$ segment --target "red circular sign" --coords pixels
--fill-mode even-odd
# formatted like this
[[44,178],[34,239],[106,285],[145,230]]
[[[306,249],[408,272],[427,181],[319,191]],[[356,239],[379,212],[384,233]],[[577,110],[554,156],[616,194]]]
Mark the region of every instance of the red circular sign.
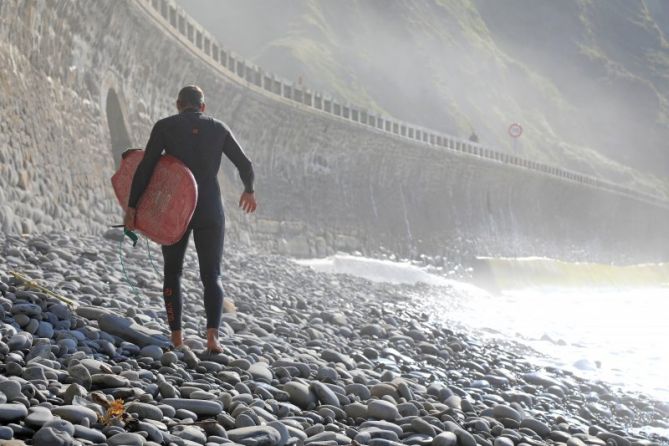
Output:
[[513,138],[517,138],[521,136],[523,132],[523,129],[521,125],[517,123],[514,123],[509,126],[508,131],[509,135]]

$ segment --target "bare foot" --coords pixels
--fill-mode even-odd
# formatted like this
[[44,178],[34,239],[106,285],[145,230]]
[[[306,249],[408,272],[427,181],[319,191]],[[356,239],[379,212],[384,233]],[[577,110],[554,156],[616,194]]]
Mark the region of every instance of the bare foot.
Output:
[[207,328],[207,351],[211,353],[223,353],[223,349],[218,342],[218,328]]
[[171,334],[171,339],[172,345],[176,348],[180,348],[183,344],[183,338],[181,329],[176,331],[172,331]]

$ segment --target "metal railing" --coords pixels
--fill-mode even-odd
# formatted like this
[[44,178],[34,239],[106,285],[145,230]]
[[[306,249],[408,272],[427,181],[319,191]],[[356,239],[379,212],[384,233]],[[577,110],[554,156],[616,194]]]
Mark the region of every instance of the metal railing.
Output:
[[544,175],[621,194],[664,207],[669,206],[667,198],[649,194],[594,177],[497,151],[486,146],[450,135],[398,120],[384,115],[339,102],[327,94],[313,91],[300,83],[295,84],[246,61],[225,48],[206,30],[172,0],[135,0],[152,9],[162,20],[161,24],[187,40],[200,56],[219,68],[225,74],[276,98],[282,98],[310,109],[316,110],[371,129],[416,143],[421,144],[528,170]]

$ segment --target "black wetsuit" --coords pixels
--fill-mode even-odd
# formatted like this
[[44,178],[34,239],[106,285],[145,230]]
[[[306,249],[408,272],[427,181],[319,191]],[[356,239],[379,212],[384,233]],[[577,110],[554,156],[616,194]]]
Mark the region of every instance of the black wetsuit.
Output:
[[225,218],[217,176],[223,153],[231,160],[238,170],[246,192],[253,192],[254,173],[252,164],[239,145],[230,130],[221,122],[192,109],[188,109],[178,114],[158,121],[153,128],[144,156],[137,169],[132,183],[128,206],[135,207],[148,184],[154,169],[163,151],[181,160],[192,171],[198,186],[198,200],[191,223],[181,240],[172,245],[162,247],[164,262],[164,284],[163,293],[169,326],[172,331],[181,329],[182,306],[180,284],[183,262],[190,235],[193,231],[200,269],[200,275],[204,288],[204,301],[208,328],[219,328],[223,302],[223,293],[220,281],[220,266],[223,250]]

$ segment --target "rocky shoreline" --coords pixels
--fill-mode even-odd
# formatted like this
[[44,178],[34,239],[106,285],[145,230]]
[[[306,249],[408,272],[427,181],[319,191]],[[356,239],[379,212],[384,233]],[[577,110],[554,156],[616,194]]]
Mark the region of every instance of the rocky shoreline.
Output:
[[[522,349],[478,340],[468,334],[457,333],[434,321],[415,299],[416,287],[372,283],[354,277],[319,274],[279,256],[245,253],[228,246],[224,264],[226,294],[236,302],[238,313],[224,315],[221,333],[225,354],[209,355],[203,350],[203,315],[195,249],[189,249],[184,275],[184,329],[189,349],[171,350],[166,336],[159,275],[160,250],[142,244],[133,249],[119,241],[118,231],[98,237],[55,232],[26,238],[4,234],[0,240],[0,445],[164,445],[333,446],[355,444],[386,446],[405,444],[424,446],[644,446],[669,444],[667,439],[632,429],[644,426],[669,428],[669,405],[644,396],[617,392],[602,383],[588,382],[558,369],[539,369],[524,359]],[[69,307],[50,293],[76,300],[76,308]],[[35,283],[11,275],[17,270]],[[125,277],[138,288],[133,292]],[[35,288],[36,282],[49,290]]]

